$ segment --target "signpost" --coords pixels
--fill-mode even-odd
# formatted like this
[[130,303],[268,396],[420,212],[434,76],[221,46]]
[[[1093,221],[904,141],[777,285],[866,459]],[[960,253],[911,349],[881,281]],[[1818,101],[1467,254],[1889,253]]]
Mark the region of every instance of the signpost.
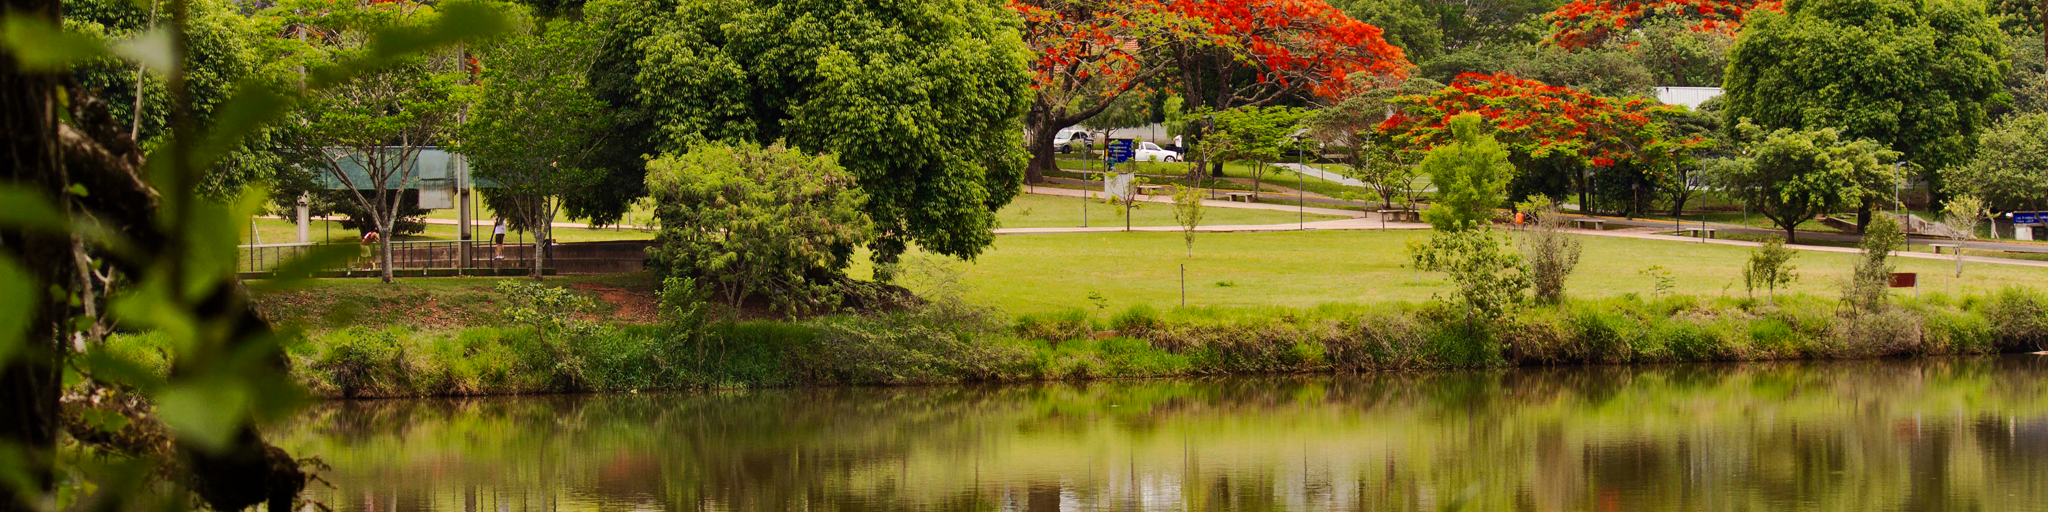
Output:
[[2012,224],[2015,238],[2021,240],[2032,240],[2032,226],[2037,225],[2048,224],[2048,212],[2039,211],[2021,212],[2017,211],[2011,213]]
[[1134,154],[1135,143],[1133,139],[1123,138],[1125,139],[1108,139],[1105,144],[1104,159],[1106,164],[1104,178],[1105,192],[1113,199],[1129,194],[1128,190],[1120,192],[1110,188],[1116,185],[1129,185],[1129,179],[1113,179],[1113,175],[1116,164],[1129,162]]

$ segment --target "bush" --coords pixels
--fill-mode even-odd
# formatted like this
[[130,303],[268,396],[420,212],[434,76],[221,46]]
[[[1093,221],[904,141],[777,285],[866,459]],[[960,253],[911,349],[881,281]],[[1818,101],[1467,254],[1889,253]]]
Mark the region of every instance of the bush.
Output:
[[738,311],[749,297],[767,297],[775,310],[794,315],[838,309],[844,272],[855,249],[874,239],[873,223],[863,209],[867,199],[854,178],[832,157],[774,147],[705,143],[682,155],[666,155],[649,162],[646,180],[662,228],[649,255],[648,266],[658,278],[687,277],[717,292],[721,301]]
[[1110,319],[1110,328],[1124,335],[1142,335],[1156,328],[1160,325],[1159,313],[1148,304],[1135,304]]
[[2039,293],[2015,287],[2006,287],[1993,295],[1985,306],[1984,312],[1991,326],[1997,350],[2048,350],[2048,300],[2044,300]]
[[951,301],[938,301],[915,309],[872,316],[842,315],[815,319],[808,325],[817,331],[811,351],[793,356],[799,361],[799,374],[807,382],[859,384],[896,384],[999,380],[1016,377],[1027,369],[1028,353],[1015,344],[1002,342],[996,335],[999,329],[986,312]]
[[390,394],[396,391],[408,390],[412,369],[404,348],[399,342],[398,328],[375,330],[364,328],[352,328],[323,335],[319,343],[326,348],[316,355],[310,366],[325,387],[344,397],[354,397],[375,394]]
[[1073,308],[1051,314],[1030,314],[1019,317],[1016,326],[1017,335],[1024,338],[1051,342],[1056,344],[1063,341],[1092,338],[1094,326],[1087,311],[1077,308]]

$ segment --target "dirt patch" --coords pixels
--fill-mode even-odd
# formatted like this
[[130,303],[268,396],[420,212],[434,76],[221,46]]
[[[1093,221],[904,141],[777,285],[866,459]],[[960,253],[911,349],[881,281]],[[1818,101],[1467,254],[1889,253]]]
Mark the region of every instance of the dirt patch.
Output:
[[608,318],[595,318],[599,320],[636,323],[653,323],[658,321],[657,298],[653,290],[628,288],[588,282],[570,283],[572,289],[594,294],[600,300],[614,307]]

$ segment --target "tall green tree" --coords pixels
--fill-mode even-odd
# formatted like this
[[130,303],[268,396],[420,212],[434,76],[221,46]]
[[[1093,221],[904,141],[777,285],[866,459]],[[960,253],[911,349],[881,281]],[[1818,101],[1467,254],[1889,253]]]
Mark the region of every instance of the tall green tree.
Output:
[[[251,37],[254,23],[236,12],[234,3],[222,0],[191,1],[190,19],[180,41],[190,56],[185,81],[195,122],[202,126],[211,125],[216,111],[242,81],[259,79]],[[146,150],[161,147],[168,129],[171,95],[163,76],[147,72],[132,59],[105,56],[80,63],[72,69],[73,80],[105,102],[115,121],[126,126],[125,132]],[[65,0],[65,30],[110,40],[137,36],[169,23],[167,0]],[[285,161],[275,143],[275,130],[267,129],[256,134],[205,173],[200,190],[208,199],[223,200],[239,192],[246,185],[270,179]]]
[[[357,209],[367,215],[378,237],[378,268],[384,283],[392,282],[393,245],[397,220],[403,216],[407,189],[415,188],[419,178],[416,159],[427,148],[449,143],[462,107],[472,89],[459,52],[451,50],[381,58],[374,67],[335,86],[312,91],[295,112],[301,135],[291,140],[297,152],[318,156],[312,160],[324,179],[337,184]],[[304,32],[280,59],[297,59],[300,66],[311,68],[368,58],[383,50],[372,46],[376,35],[417,31],[442,20],[438,8],[404,1],[362,4],[301,0],[281,3],[263,13]],[[316,69],[308,73],[316,79],[321,73]]]
[[880,235],[871,245],[877,263],[891,264],[912,244],[939,254],[971,258],[992,243],[995,212],[1019,192],[1024,162],[1021,119],[1030,99],[1027,57],[1011,13],[996,1],[909,0],[884,4],[850,0],[681,0],[668,12],[648,12],[654,28],[634,45],[642,54],[637,74],[638,100],[646,105],[661,133],[660,149],[677,153],[706,140],[784,141],[798,151],[835,153],[870,197],[865,206]]
[[1215,156],[1221,161],[1234,161],[1252,165],[1253,190],[1254,198],[1258,197],[1261,180],[1268,164],[1279,159],[1285,146],[1296,129],[1296,123],[1305,115],[1301,109],[1292,107],[1252,107],[1246,106],[1218,112],[1213,115],[1213,128],[1206,142],[1220,146]]
[[2005,210],[2026,209],[2040,209],[2048,206],[2048,111],[2007,117],[1984,134],[1975,158],[1966,164],[1943,169],[1943,175],[1953,191],[1974,195],[1993,207]]
[[[1947,193],[1936,170],[1966,161],[1978,135],[1989,123],[1986,111],[2003,90],[2000,81],[2008,70],[2006,41],[1980,0],[1800,0],[1786,3],[1783,15],[1769,10],[1752,12],[1732,51],[1725,81],[1728,119],[1747,118],[1767,129],[1837,129],[1842,139],[1870,139],[1885,145],[1919,168],[1937,200]],[[1862,198],[1858,224],[1867,223],[1873,198]]]
[[1781,128],[1766,135],[1756,134],[1757,126],[1745,124],[1737,129],[1750,133],[1744,139],[1755,140],[1741,155],[1718,166],[1719,179],[1728,194],[1753,207],[1785,232],[1787,242],[1796,242],[1796,227],[1818,215],[1839,211],[1881,191],[1888,191],[1898,178],[1895,168],[1887,163],[1899,155],[1874,141],[1846,138],[1834,129],[1798,130]]
[[484,196],[494,211],[507,214],[510,227],[531,232],[540,243],[532,262],[532,278],[541,280],[552,223],[559,213],[562,193],[601,182],[597,171],[583,165],[602,137],[604,107],[587,89],[587,75],[599,49],[592,29],[580,21],[553,21],[537,23],[529,31],[491,45],[481,55],[488,64],[477,101],[461,131],[460,152],[469,158],[475,175],[498,185]]
[[1419,166],[1437,190],[1436,200],[1421,216],[1437,231],[1455,232],[1482,228],[1490,224],[1496,209],[1505,199],[1506,186],[1515,176],[1515,168],[1509,160],[1509,149],[1488,133],[1485,119],[1475,112],[1452,116],[1448,122],[1454,142],[1431,149]]
[[[1380,196],[1383,208],[1391,208],[1393,199],[1404,194],[1415,176],[1412,161],[1405,161],[1405,155],[1392,145],[1382,144],[1374,136],[1374,129],[1395,112],[1387,101],[1400,96],[1427,94],[1443,88],[1443,84],[1429,79],[1417,78],[1407,80],[1397,87],[1353,89],[1360,91],[1326,107],[1309,112],[1301,123],[1308,133],[1326,146],[1340,149],[1348,160],[1346,174],[1362,182]],[[1369,77],[1354,75],[1353,80],[1369,80]]]

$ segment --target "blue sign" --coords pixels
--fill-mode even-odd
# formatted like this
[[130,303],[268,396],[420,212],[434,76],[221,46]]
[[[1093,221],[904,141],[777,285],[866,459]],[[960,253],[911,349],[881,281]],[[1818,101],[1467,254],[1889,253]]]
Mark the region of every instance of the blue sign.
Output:
[[1134,156],[1134,152],[1135,144],[1133,139],[1110,139],[1107,143],[1105,149],[1105,160],[1112,164],[1127,162]]
[[2018,225],[2048,224],[2048,212],[2012,212],[2013,224]]

